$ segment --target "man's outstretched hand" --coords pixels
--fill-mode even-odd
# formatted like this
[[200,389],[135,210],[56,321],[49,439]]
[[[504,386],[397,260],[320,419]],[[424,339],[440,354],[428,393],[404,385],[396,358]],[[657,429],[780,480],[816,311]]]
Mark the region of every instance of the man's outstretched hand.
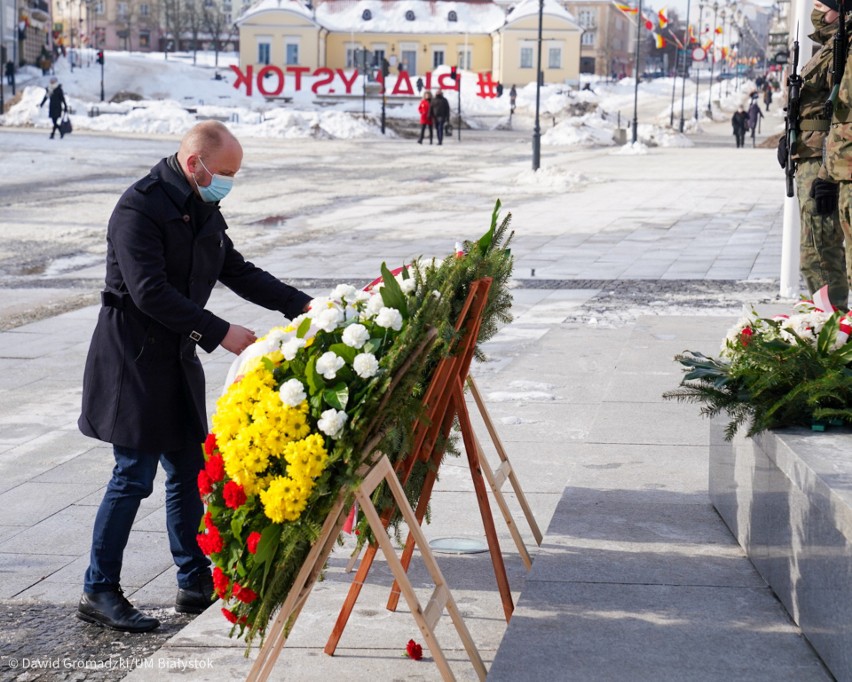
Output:
[[257,340],[253,331],[241,326],[231,324],[225,336],[220,345],[227,350],[238,355],[246,348]]

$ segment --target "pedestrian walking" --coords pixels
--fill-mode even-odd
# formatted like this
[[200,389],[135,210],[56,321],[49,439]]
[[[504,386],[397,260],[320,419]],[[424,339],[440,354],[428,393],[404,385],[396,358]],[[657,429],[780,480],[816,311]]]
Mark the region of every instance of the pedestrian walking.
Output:
[[50,139],[54,139],[56,131],[60,131],[60,138],[64,138],[64,133],[61,129],[60,122],[64,114],[68,113],[68,108],[61,85],[56,77],[52,77],[46,90],[44,97],[40,104],[40,109],[48,101],[48,113],[53,125],[50,135]]
[[767,82],[764,86],[764,98],[763,96],[765,107],[767,112],[769,111],[772,100],[773,95],[772,94],[772,86]]
[[764,116],[757,101],[757,97],[756,96],[752,98],[748,111],[748,125],[751,132],[751,137],[754,148],[756,145],[755,136],[758,128],[760,119]]
[[109,220],[107,232],[106,285],[84,372],[82,410],[78,425],[83,434],[112,444],[115,466],[94,523],[90,560],[77,613],[80,619],[121,631],[142,632],[157,628],[160,621],[137,610],[123,595],[120,584],[123,553],[141,500],[150,496],[159,463],[166,473],[166,523],[172,556],[177,569],[176,611],[199,614],[213,602],[213,588],[209,561],[195,541],[203,511],[196,479],[204,464],[201,444],[208,432],[204,374],[196,348],[211,352],[220,346],[237,355],[257,339],[253,331],[220,318],[205,307],[217,281],[249,301],[293,318],[308,308],[310,297],[245,260],[232,243],[218,203],[230,192],[242,162],[242,146],[224,124],[212,120],[196,124],[184,137],[176,154],[162,160],[121,196]]
[[796,182],[800,216],[800,270],[811,295],[827,284],[830,299],[834,306],[845,310],[848,306],[849,284],[843,234],[838,211],[838,188],[836,184],[818,179],[822,161],[822,153],[830,122],[825,118],[824,105],[832,89],[831,74],[834,36],[839,26],[835,0],[816,1],[811,16],[814,32],[809,36],[820,48],[801,70],[802,84],[800,88],[799,113],[795,148],[789,151],[796,164]]
[[425,131],[428,127],[429,135],[429,144],[433,145],[433,120],[431,114],[431,108],[432,98],[431,91],[427,90],[423,92],[423,97],[419,105],[420,123],[421,125],[420,136],[418,140],[418,144],[423,144]]
[[437,145],[442,145],[444,133],[444,128],[449,120],[450,114],[450,107],[448,102],[444,96],[441,89],[437,89],[430,106],[430,113],[435,129],[437,140]]
[[15,69],[13,61],[9,59],[6,63],[4,67],[4,74],[6,78],[8,86],[14,86],[14,81]]
[[510,115],[514,113],[516,106],[517,91],[514,83],[511,87],[509,94],[510,104]]
[[744,141],[746,132],[748,129],[748,115],[745,111],[744,106],[740,105],[738,109],[732,116],[732,126],[737,148],[744,147]]

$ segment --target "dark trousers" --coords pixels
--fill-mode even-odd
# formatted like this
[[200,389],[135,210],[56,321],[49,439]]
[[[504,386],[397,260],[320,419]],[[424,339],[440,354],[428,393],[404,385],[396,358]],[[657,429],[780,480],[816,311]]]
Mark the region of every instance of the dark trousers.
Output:
[[745,134],[745,130],[740,130],[735,132],[736,142],[736,147],[741,148],[739,147],[744,147]]
[[59,118],[51,118],[53,125],[52,130],[50,136],[52,139],[58,130],[60,133],[60,138],[64,137],[64,134],[60,130],[60,125],[61,117]]
[[429,124],[421,124],[421,129],[420,133],[419,142],[422,143],[424,138],[425,131],[428,127],[429,135],[429,141],[432,145],[433,137],[433,127],[431,123]]
[[203,513],[203,507],[197,487],[197,477],[204,464],[201,445],[197,444],[181,450],[164,453],[146,452],[114,445],[115,467],[95,519],[89,567],[85,574],[84,591],[91,593],[110,591],[119,587],[123,555],[141,501],[152,493],[158,463],[162,463],[166,476],[166,503],[167,529],[171,553],[178,568],[177,579],[179,587],[186,588],[192,587],[200,576],[209,575],[210,561],[199,548],[196,538]]
[[442,119],[435,119],[435,128],[437,139],[437,144],[441,145],[443,140],[444,134],[444,129],[445,121]]

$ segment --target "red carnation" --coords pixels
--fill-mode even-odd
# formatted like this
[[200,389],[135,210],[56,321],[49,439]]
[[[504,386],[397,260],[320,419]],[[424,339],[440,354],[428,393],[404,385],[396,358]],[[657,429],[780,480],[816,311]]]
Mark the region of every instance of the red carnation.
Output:
[[243,587],[236,583],[234,583],[232,595],[235,598],[244,603],[249,604],[257,598],[257,594],[249,588]]
[[212,483],[206,470],[201,470],[198,475],[197,483],[199,492],[201,497],[211,494],[213,492]]
[[226,574],[217,566],[213,570],[213,581],[214,589],[218,597],[225,599],[224,598],[230,585],[230,581]]
[[409,641],[406,647],[406,655],[414,660],[422,660],[422,646],[418,644],[413,640],[409,640]]
[[214,454],[206,461],[205,470],[209,476],[211,481],[215,483],[221,481],[224,477],[224,465],[222,457],[220,454]]
[[224,547],[224,544],[222,539],[218,532],[213,533],[201,534],[197,535],[197,542],[203,553],[208,556],[215,553],[221,552]]
[[262,537],[260,533],[256,532],[252,532],[248,537],[246,542],[247,548],[250,554],[256,554],[258,545]]
[[226,506],[232,509],[236,509],[243,505],[246,501],[247,497],[242,486],[233,481],[227,481],[223,490],[223,495]]
[[211,432],[207,436],[204,443],[204,451],[209,458],[217,448],[217,443],[215,434]]
[[243,616],[238,618],[233,612],[226,608],[220,609],[227,620],[232,623],[241,625],[247,623],[247,617]]
[[747,347],[755,331],[750,327],[745,327],[740,334],[740,342],[743,347]]

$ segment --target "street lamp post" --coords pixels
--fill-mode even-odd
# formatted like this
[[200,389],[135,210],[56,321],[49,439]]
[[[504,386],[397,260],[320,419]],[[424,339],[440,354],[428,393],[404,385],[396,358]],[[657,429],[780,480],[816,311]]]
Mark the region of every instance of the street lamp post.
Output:
[[691,63],[691,57],[686,51],[690,49],[689,32],[690,0],[687,0],[686,19],[686,26],[684,30],[684,37],[683,41],[684,49],[684,54],[682,66],[682,82],[681,105],[679,131],[683,134],[685,121],[684,117],[685,97],[685,81],[689,70],[687,65]]
[[635,75],[634,92],[634,106],[632,132],[632,142],[635,144],[638,138],[638,89],[640,77],[639,68],[641,37],[641,29],[643,21],[642,8],[642,0],[639,0],[637,14],[637,33],[635,53],[635,66],[634,71]]
[[540,168],[540,98],[541,76],[541,65],[543,8],[544,0],[539,0],[538,24],[537,55],[536,88],[535,121],[533,136],[533,154],[532,165],[534,172]]
[[712,121],[712,94],[715,65],[716,43],[716,38],[717,18],[719,7],[718,2],[714,2],[713,6],[714,14],[713,29],[711,47],[711,71],[708,92],[708,105],[707,109],[708,115]]
[[[699,118],[699,94],[700,74],[700,70],[696,69],[696,82],[695,105],[694,117],[697,122]],[[705,4],[702,0],[699,4],[698,36],[699,47],[701,42],[703,9],[704,9]]]

